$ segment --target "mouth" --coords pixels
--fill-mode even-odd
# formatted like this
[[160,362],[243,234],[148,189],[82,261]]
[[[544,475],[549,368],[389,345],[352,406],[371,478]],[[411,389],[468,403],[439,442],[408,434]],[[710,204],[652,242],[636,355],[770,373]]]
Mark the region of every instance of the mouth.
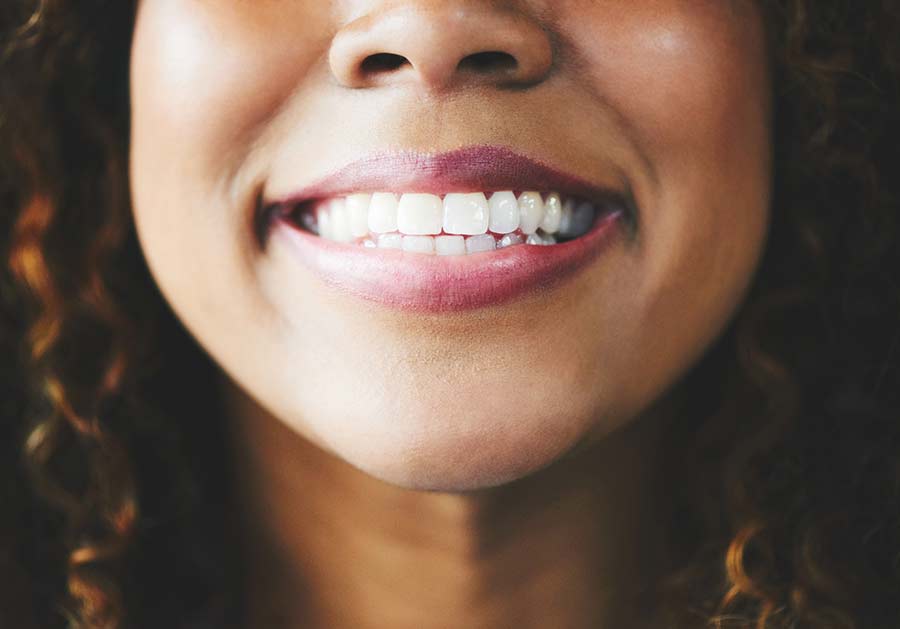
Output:
[[437,312],[461,310],[496,304],[558,285],[594,260],[619,233],[636,229],[636,209],[628,185],[620,178],[599,186],[500,147],[473,147],[442,154],[399,153],[382,155],[357,162],[312,185],[293,193],[265,195],[257,211],[257,236],[264,247],[272,235],[289,245],[298,260],[327,284],[364,299],[407,310]]

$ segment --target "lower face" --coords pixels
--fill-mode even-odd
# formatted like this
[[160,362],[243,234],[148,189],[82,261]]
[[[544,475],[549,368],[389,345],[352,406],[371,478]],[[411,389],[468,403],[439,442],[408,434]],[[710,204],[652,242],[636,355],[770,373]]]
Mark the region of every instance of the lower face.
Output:
[[[764,249],[770,215],[770,90],[762,22],[752,3],[685,0],[521,0],[496,9],[494,3],[446,2],[440,12],[428,2],[282,0],[260,3],[157,0],[140,2],[132,53],[131,177],[134,217],[141,245],[155,280],[179,319],[236,385],[299,435],[377,478],[408,488],[458,491],[498,485],[534,473],[586,442],[598,440],[638,418],[702,357],[741,306]],[[511,88],[492,74],[444,70],[444,85],[415,70],[464,44],[436,36],[450,19],[495,25],[480,34],[489,50],[496,34],[527,33],[523,55],[549,50],[553,62],[526,86]],[[346,70],[361,67],[351,53],[335,53],[337,42],[351,31],[376,53],[407,54],[413,66],[383,69],[370,83],[350,84]],[[405,46],[405,27],[418,33],[415,48]],[[395,29],[394,38],[378,36],[385,23]]]

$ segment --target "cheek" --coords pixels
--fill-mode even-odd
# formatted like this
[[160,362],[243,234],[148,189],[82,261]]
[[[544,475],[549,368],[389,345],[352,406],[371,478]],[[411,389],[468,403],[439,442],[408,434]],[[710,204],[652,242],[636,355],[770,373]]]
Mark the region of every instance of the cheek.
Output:
[[[254,261],[247,208],[252,204],[253,188],[234,177],[252,157],[254,145],[276,109],[300,84],[316,56],[316,33],[327,33],[318,12],[297,1],[290,10],[304,14],[301,21],[282,4],[268,4],[264,10],[252,10],[247,3],[200,2],[195,0],[154,0],[140,3],[131,55],[131,180],[135,219],[141,243],[156,280],[178,312],[216,322],[221,312],[221,297],[252,281]],[[249,296],[234,303],[246,305],[249,314],[258,314],[259,306]],[[278,14],[295,25],[290,28],[276,26]],[[196,285],[198,276],[205,278],[201,291]]]
[[573,33],[573,41],[582,42],[578,53],[583,56],[587,86],[621,116],[623,125],[637,137],[646,154],[652,155],[658,180],[668,174],[661,169],[689,168],[708,172],[749,165],[745,156],[753,160],[766,153],[769,110],[769,89],[763,28],[759,15],[747,3],[693,0],[689,2],[605,3],[565,26]]
[[762,20],[752,3],[693,0],[686,2],[615,3],[569,26],[583,42],[589,88],[609,103],[650,161],[653,181],[638,192],[643,218],[644,257],[648,267],[641,270],[646,280],[683,278],[695,284],[703,283],[698,270],[730,272],[732,278],[749,272],[747,267],[761,243],[767,222],[771,179],[771,97]]
[[[582,45],[579,51],[584,65],[585,87],[605,101],[650,160],[652,177],[637,191],[642,223],[635,264],[622,270],[622,310],[631,315],[616,320],[622,336],[631,340],[618,362],[626,373],[648,375],[645,379],[630,377],[621,382],[631,400],[647,400],[660,385],[659,374],[678,374],[694,362],[724,327],[746,293],[764,248],[768,223],[771,184],[770,91],[762,23],[749,4],[696,2],[603,3],[592,11],[585,2],[586,14],[565,26]],[[744,5],[746,16],[732,14]]]
[[213,3],[186,2],[182,0],[156,0],[143,3],[138,15],[132,52],[132,111],[138,137],[145,133],[153,135],[155,145],[191,155],[199,172],[221,173],[234,171],[246,158],[246,153],[281,102],[300,86],[319,50],[327,47],[324,38],[328,31],[315,12],[304,8],[302,27],[275,27],[273,9],[250,11]]

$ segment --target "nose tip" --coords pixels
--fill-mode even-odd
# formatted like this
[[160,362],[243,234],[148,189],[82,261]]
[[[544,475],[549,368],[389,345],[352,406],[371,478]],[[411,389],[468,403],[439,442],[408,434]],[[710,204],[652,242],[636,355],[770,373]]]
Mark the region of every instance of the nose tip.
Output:
[[522,13],[453,2],[441,2],[425,6],[410,4],[359,18],[342,28],[334,37],[329,53],[331,71],[339,83],[347,87],[360,88],[414,81],[431,91],[476,84],[491,84],[499,86],[526,86],[541,82],[549,74],[553,61],[551,39],[541,25]]

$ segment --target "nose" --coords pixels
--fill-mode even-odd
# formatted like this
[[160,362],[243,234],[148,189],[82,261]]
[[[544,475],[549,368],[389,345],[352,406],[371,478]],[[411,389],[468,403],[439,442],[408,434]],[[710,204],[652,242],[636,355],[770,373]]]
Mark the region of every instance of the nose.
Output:
[[341,85],[358,88],[413,82],[431,91],[485,84],[507,87],[530,86],[543,81],[551,70],[554,54],[550,37],[537,21],[519,11],[497,8],[493,2],[444,1],[437,2],[408,2],[374,11],[354,20],[339,30],[333,39],[329,53],[330,70]]

